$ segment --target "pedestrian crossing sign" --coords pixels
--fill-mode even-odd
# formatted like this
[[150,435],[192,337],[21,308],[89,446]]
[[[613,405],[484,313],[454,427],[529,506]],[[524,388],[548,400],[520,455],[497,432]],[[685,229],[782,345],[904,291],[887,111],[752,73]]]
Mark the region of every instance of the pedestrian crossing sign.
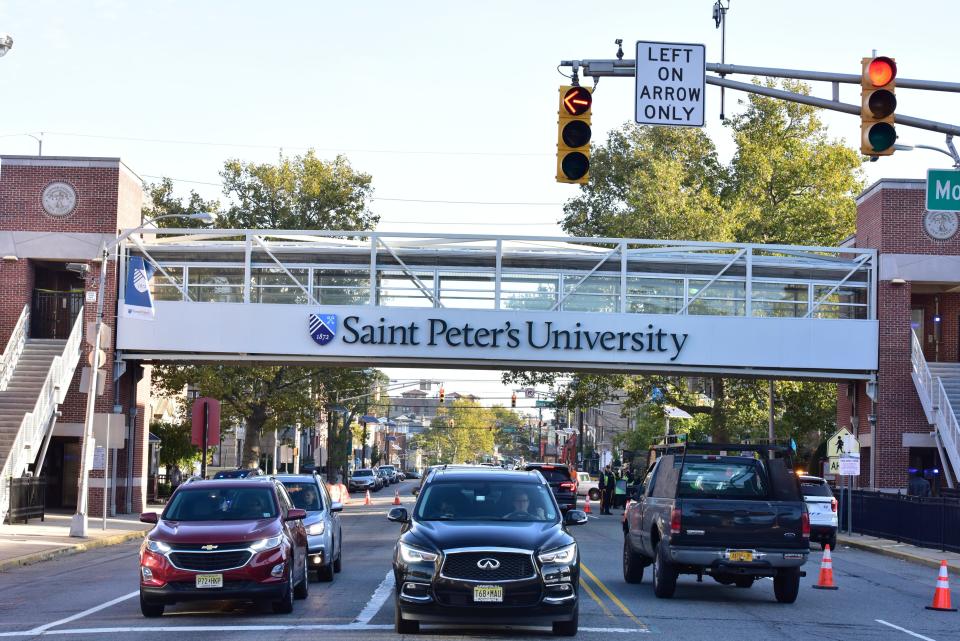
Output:
[[838,459],[842,457],[855,454],[859,455],[860,451],[860,445],[856,437],[845,428],[842,428],[829,438],[827,445],[827,456],[832,459]]

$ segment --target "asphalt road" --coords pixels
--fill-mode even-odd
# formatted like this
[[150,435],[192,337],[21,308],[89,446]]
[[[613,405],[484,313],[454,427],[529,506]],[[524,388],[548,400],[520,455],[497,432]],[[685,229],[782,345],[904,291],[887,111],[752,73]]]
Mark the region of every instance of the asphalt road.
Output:
[[[0,637],[22,639],[54,636],[83,640],[167,641],[199,638],[262,641],[297,639],[394,639],[392,579],[386,575],[399,526],[385,521],[394,488],[375,494],[373,506],[349,505],[343,513],[344,543],[343,571],[333,583],[311,583],[309,599],[296,602],[293,615],[276,615],[265,609],[242,603],[222,602],[170,606],[162,619],[143,619],[137,599],[137,544],[131,543],[57,559],[0,574]],[[812,554],[797,603],[789,605],[775,603],[771,580],[760,580],[750,590],[720,585],[707,578],[699,585],[694,577],[682,577],[673,600],[659,600],[653,596],[648,572],[640,586],[622,582],[620,512],[610,516],[595,516],[588,525],[572,529],[580,544],[583,567],[579,639],[599,640],[659,638],[692,641],[795,639],[849,641],[931,639],[935,641],[960,640],[960,614],[924,610],[932,599],[936,575],[932,569],[844,547],[833,554],[837,591],[814,590],[821,553]],[[518,639],[552,638],[547,629],[471,629],[424,627],[419,637],[444,640],[469,638]],[[413,481],[399,485],[404,504],[411,504]]]

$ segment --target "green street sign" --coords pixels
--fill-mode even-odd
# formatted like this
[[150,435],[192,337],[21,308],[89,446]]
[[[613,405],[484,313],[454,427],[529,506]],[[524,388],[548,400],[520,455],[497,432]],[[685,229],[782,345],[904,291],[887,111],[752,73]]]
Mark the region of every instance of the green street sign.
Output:
[[939,211],[956,212],[960,211],[960,170],[948,169],[928,169],[926,185],[926,209],[930,211]]
[[554,401],[548,400],[536,400],[535,407],[540,408],[555,408],[555,405]]

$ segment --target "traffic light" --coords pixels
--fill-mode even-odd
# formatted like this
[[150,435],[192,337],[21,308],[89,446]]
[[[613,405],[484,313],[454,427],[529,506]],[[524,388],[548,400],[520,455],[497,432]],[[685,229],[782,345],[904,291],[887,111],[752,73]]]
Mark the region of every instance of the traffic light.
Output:
[[861,109],[861,153],[871,156],[886,156],[894,154],[894,145],[897,137],[894,125],[894,114],[897,104],[895,93],[895,81],[897,70],[894,58],[882,57],[862,58],[861,93],[862,102]]
[[444,403],[445,393],[444,388],[440,386],[439,393],[439,403],[442,404]]
[[590,154],[592,93],[590,89],[580,86],[561,86],[559,90],[557,171],[556,178],[558,182],[584,184],[588,181],[590,164]]
[[511,400],[511,406],[512,408],[516,408],[517,397],[516,393],[512,393]]

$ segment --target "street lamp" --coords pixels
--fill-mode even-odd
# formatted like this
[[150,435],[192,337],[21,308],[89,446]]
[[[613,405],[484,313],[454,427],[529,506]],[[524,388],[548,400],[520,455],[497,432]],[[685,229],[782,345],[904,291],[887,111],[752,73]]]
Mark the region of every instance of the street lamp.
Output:
[[[81,451],[79,489],[76,512],[72,517],[70,529],[70,537],[86,537],[88,526],[87,504],[88,500],[89,471],[86,466],[89,449],[93,436],[93,425],[99,364],[97,360],[100,352],[104,310],[104,294],[107,266],[110,252],[131,235],[141,231],[158,220],[172,218],[181,218],[209,223],[214,222],[214,215],[208,212],[187,214],[172,214],[159,216],[144,222],[138,227],[125,231],[113,241],[103,243],[101,250],[99,284],[97,292],[97,311],[94,329],[93,354],[90,373],[84,424],[84,434]],[[104,493],[108,485],[104,482]],[[104,447],[110,447],[108,442]]]
[[13,41],[12,37],[8,34],[4,33],[0,33],[0,57],[2,57],[9,52],[13,45]]

